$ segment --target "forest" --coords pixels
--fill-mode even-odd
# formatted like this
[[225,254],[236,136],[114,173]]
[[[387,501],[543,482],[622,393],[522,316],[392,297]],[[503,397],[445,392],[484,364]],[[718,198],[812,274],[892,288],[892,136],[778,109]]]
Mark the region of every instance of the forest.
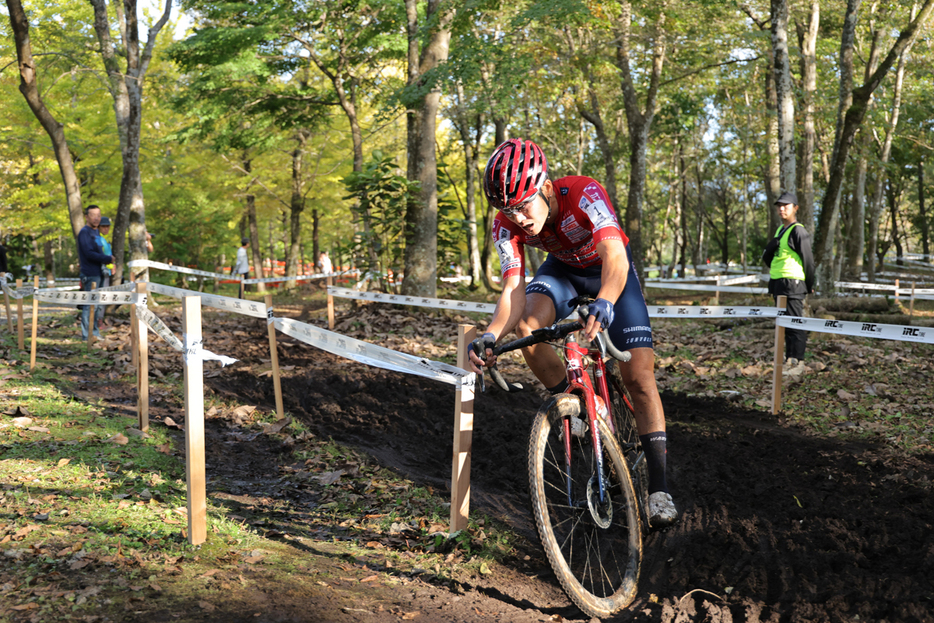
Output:
[[[637,268],[660,267],[668,275],[712,261],[758,270],[762,249],[779,224],[772,202],[785,189],[798,193],[801,220],[812,236],[821,292],[830,291],[836,279],[876,281],[884,259],[931,253],[931,170],[934,53],[930,29],[934,0],[661,0],[426,0],[110,0],[7,0],[0,24],[0,235],[17,278],[29,264],[51,278],[77,275],[74,237],[83,225],[82,208],[96,203],[112,219],[117,278],[128,260],[147,258],[212,271],[229,269],[242,236],[251,239],[252,262],[301,275],[324,249],[338,266],[402,275],[402,292],[433,296],[438,278],[462,269],[474,288],[494,289],[499,266],[489,233],[494,214],[482,195],[482,172],[492,148],[510,136],[532,139],[547,152],[551,178],[587,174],[604,184],[631,243]],[[154,252],[146,254],[145,232],[153,234]],[[529,252],[532,268],[544,258]]]

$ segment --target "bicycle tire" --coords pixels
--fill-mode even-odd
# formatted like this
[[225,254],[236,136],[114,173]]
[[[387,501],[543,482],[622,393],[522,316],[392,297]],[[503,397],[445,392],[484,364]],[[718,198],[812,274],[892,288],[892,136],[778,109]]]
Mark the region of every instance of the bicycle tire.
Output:
[[572,439],[572,474],[573,492],[570,505],[566,485],[564,462],[563,419],[584,413],[580,397],[569,394],[560,394],[545,403],[536,416],[530,436],[528,463],[532,509],[540,539],[548,559],[560,583],[569,597],[582,612],[591,617],[606,617],[627,607],[636,596],[642,556],[642,529],[635,495],[626,459],[604,421],[598,419],[603,445],[604,477],[608,484],[606,503],[601,504],[593,486],[596,471],[590,432]]
[[639,503],[640,516],[644,534],[648,534],[650,527],[648,513],[648,470],[635,419],[631,398],[616,364],[611,362],[606,371],[608,384],[612,405],[613,420],[616,430],[616,438],[630,467],[633,484]]

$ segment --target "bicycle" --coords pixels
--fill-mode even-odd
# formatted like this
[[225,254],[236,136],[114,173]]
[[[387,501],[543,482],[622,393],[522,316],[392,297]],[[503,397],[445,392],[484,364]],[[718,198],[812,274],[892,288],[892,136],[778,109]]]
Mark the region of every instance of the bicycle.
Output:
[[[631,403],[616,365],[605,366],[606,353],[625,363],[631,357],[615,348],[604,332],[597,335],[597,349],[579,346],[574,333],[584,328],[575,321],[535,330],[531,335],[493,348],[496,355],[545,342],[555,342],[563,338],[569,389],[547,400],[538,411],[530,432],[528,466],[532,508],[537,530],[548,559],[563,589],[582,612],[593,617],[606,617],[627,607],[636,595],[642,555],[642,540],[648,529],[647,473]],[[494,365],[487,369],[498,386],[505,391],[521,391],[522,385],[508,383]],[[586,320],[588,299],[576,299],[579,317]],[[592,370],[593,378],[584,370],[588,364]]]

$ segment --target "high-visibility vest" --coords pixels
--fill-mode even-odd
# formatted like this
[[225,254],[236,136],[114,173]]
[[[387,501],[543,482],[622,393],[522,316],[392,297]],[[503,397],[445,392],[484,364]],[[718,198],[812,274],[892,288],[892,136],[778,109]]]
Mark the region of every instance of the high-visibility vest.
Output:
[[804,226],[800,223],[796,222],[787,227],[783,234],[781,226],[776,232],[776,236],[781,235],[778,249],[775,254],[770,265],[770,278],[775,279],[792,279],[805,280],[805,272],[802,260],[799,254],[791,249],[788,242],[792,229],[797,226]]

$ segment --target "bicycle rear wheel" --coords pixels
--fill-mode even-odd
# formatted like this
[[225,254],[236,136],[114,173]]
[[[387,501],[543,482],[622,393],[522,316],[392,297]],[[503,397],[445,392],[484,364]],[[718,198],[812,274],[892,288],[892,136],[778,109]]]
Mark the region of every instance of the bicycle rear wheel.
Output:
[[640,517],[644,533],[647,534],[650,528],[648,513],[648,475],[647,466],[636,423],[630,395],[624,384],[617,365],[611,362],[606,371],[612,407],[613,422],[616,429],[616,438],[630,468],[633,485],[639,502]]
[[534,518],[543,547],[559,581],[572,601],[587,615],[598,617],[608,616],[628,606],[636,595],[642,552],[642,533],[636,499],[625,458],[605,422],[599,421],[603,450],[602,455],[606,495],[602,503],[599,498],[597,471],[590,431],[578,436],[572,433],[570,474],[565,466],[564,419],[574,416],[586,421],[586,412],[579,397],[571,394],[561,394],[546,402],[536,416],[531,433],[529,451],[529,479]]

